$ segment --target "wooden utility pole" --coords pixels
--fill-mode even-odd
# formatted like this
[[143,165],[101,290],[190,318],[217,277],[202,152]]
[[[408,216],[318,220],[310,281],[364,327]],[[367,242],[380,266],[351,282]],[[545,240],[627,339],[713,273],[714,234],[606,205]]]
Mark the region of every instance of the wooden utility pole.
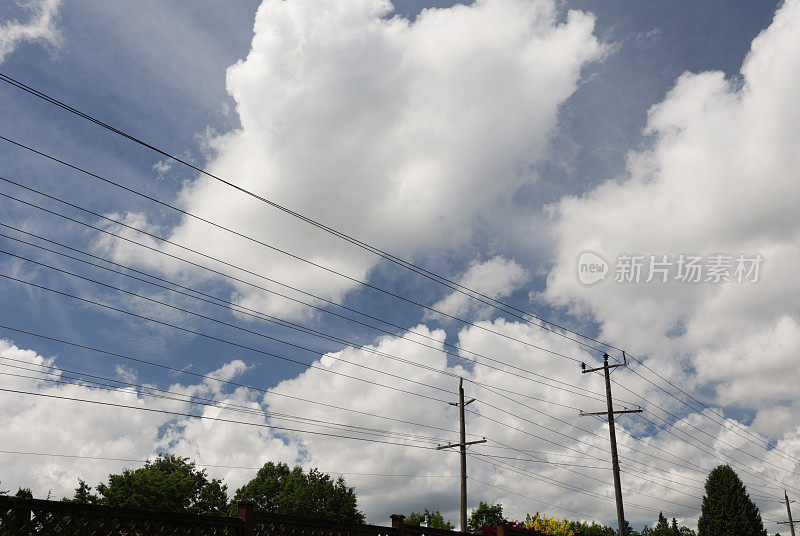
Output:
[[448,403],[451,405],[458,406],[459,410],[460,432],[460,439],[459,443],[436,446],[437,450],[441,450],[451,448],[458,446],[460,452],[461,480],[461,499],[460,510],[461,532],[467,532],[467,484],[466,461],[466,446],[474,444],[485,443],[487,439],[483,439],[469,442],[466,441],[465,423],[465,406],[475,401],[474,398],[465,402],[464,397],[463,378],[460,378],[459,385],[459,399],[457,403]]
[[607,401],[607,411],[586,413],[581,411],[579,416],[607,415],[608,420],[615,494],[618,523],[618,529],[620,536],[625,536],[627,532],[625,521],[620,476],[620,469],[617,448],[614,417],[615,414],[636,413],[640,413],[643,409],[627,410],[613,410],[613,401],[611,392],[610,369],[622,366],[627,366],[627,361],[613,365],[609,365],[608,361],[609,357],[607,353],[603,355],[604,363],[603,367],[588,369],[585,363],[581,364],[583,373],[589,373],[604,370]]
[[788,518],[788,522],[778,522],[778,524],[788,524],[790,528],[791,534],[793,536],[795,536],[794,524],[798,522],[793,521],[790,507],[790,503],[787,493],[785,489],[785,501],[787,512]]

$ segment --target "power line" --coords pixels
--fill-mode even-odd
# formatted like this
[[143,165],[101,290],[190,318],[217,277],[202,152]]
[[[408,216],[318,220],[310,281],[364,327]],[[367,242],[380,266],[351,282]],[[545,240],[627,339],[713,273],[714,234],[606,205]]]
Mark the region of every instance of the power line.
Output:
[[[499,310],[504,310],[502,307],[509,307],[550,325],[565,329],[558,325],[540,318],[533,314],[507,305],[495,299],[391,254],[323,224],[211,173],[186,161],[153,146],[135,137],[105,123],[33,88],[3,73],[0,73],[1,80],[94,123],[108,130],[182,164],[241,192],[320,229],[389,261],[462,294],[479,301]],[[588,344],[541,325],[540,327],[585,346],[597,350],[602,351]],[[594,340],[571,330],[566,330],[585,339]],[[510,311],[505,310],[506,314],[517,315]],[[524,321],[533,324],[525,318],[519,317]]]
[[[118,461],[127,462],[146,463],[150,461],[138,459],[80,455],[68,454],[46,453],[24,451],[0,450],[0,454],[66,458],[101,461]],[[425,475],[417,474],[373,473],[342,471],[319,470],[325,474],[339,475],[366,476],[387,477],[418,478],[458,478],[458,475]],[[199,467],[243,470],[259,470],[263,467],[239,466],[199,463],[193,461],[194,464]]]
[[[470,455],[490,465],[549,483],[575,492],[584,494],[607,501],[614,501],[614,499],[593,491],[538,474],[526,469],[502,462],[495,463],[482,459],[482,455],[474,454]],[[631,507],[651,512],[655,512],[653,508],[630,502],[628,503]],[[673,503],[689,509],[700,510],[698,508],[678,503]],[[664,511],[667,513],[682,517],[684,516],[672,512]],[[659,496],[657,499],[664,501]]]
[[[748,467],[734,458],[719,451],[711,445],[705,443],[683,430],[674,426],[665,419],[651,412],[653,417],[660,420],[672,428],[668,428],[660,426],[644,416],[640,417],[646,421],[689,445],[701,452],[710,456],[715,459],[724,463],[729,463],[733,461],[743,473],[762,481],[770,480],[779,484],[784,484],[775,478],[768,478],[756,472],[750,471]],[[681,458],[655,445],[651,446],[681,460],[697,467],[701,473],[706,473],[708,469],[703,468],[684,458]],[[712,450],[705,450],[685,438],[698,442]],[[682,437],[673,432],[676,429],[687,437]],[[783,489],[776,486],[775,489]],[[794,489],[790,486],[787,487]]]
[[[316,419],[249,407],[229,402],[222,402],[209,398],[196,395],[189,395],[182,393],[86,373],[42,365],[34,365],[41,367],[55,370],[60,372],[49,372],[12,365],[0,362],[2,366],[36,372],[42,374],[57,376],[57,379],[16,375],[24,378],[76,385],[92,384],[94,388],[171,400],[193,404],[218,407],[230,411],[262,416],[324,426],[333,426],[353,429],[363,433],[376,433],[386,435],[395,435],[435,443],[445,440],[440,437],[424,436],[407,432],[380,429]],[[27,362],[0,355],[0,359],[25,363]],[[14,376],[14,374],[0,372],[5,375]],[[85,377],[68,376],[74,374]],[[125,385],[124,389],[118,386]],[[61,374],[63,370],[67,375]]]
[[[717,421],[706,415],[703,411],[693,407],[662,388],[659,388],[694,411],[699,415],[703,415],[710,420],[721,427],[727,422],[739,428],[739,426],[735,421],[723,417],[723,422]],[[777,449],[770,449],[748,437],[742,435],[731,429],[734,434],[759,447],[764,449],[768,452],[775,452],[780,454],[785,459],[795,462],[800,462],[800,459],[785,453]],[[663,412],[678,420],[683,420],[652,402],[618,382],[614,382],[618,385],[635,396],[646,401]],[[716,437],[712,436],[707,432],[688,422],[684,421],[689,426],[708,436],[750,456],[756,457]],[[638,376],[648,381],[651,385],[658,386],[637,372],[632,370]],[[755,436],[752,432],[748,431],[748,435]],[[770,465],[775,465],[768,462],[761,460]],[[705,408],[710,410],[712,408]]]
[[[501,364],[513,369],[566,386],[598,396],[597,394],[583,388],[533,372],[463,348],[380,319],[345,306],[314,295],[259,274],[218,259],[214,257],[170,241],[148,232],[61,200],[49,195],[19,184],[6,178],[0,177],[0,179],[83,211],[95,216],[166,242],[186,250],[247,273],[331,304],[392,326],[406,332],[426,338],[445,346]],[[413,339],[384,330],[323,308],[317,307],[253,283],[147,245],[76,219],[4,193],[0,192],[0,196],[8,198],[20,203],[119,239],[224,277],[311,307],[318,310],[361,324],[391,335],[400,337],[424,346],[433,348],[441,352],[441,348],[431,346]],[[456,353],[446,352],[447,354],[469,362],[478,363],[496,370],[503,370]],[[6,227],[13,228],[9,225],[1,224]]]
[[566,508],[567,507],[560,506],[535,498],[504,488],[491,484],[473,477],[469,479],[486,486],[530,500],[534,502],[562,510],[582,516],[587,519],[595,517],[585,513],[584,513]]
[[[169,244],[244,272],[304,294],[309,294],[259,274],[201,252],[155,234],[98,213],[25,185],[4,177],[0,177],[1,180],[73,208],[123,227],[136,231],[164,243]],[[414,302],[414,304],[455,319],[471,327],[476,328],[512,341],[520,343],[528,347],[546,352],[559,357],[580,363],[582,360],[523,340],[483,326]],[[5,194],[0,194],[4,196],[26,204],[33,205]],[[315,298],[333,304],[330,300],[315,296]]]
[[[521,404],[526,407],[530,408],[531,409],[535,409],[528,406],[517,401],[508,397],[505,397],[508,399]],[[575,427],[582,431],[588,433],[595,435],[598,435],[593,433],[583,429],[579,427]],[[557,420],[561,420],[557,418],[547,414],[548,413],[540,412],[547,416],[552,417],[550,418],[554,418]],[[122,289],[118,289],[115,287],[110,287],[113,288],[116,290],[120,290]],[[569,425],[574,427],[575,426],[570,423],[566,423],[569,424]],[[179,309],[186,312],[187,310],[183,309]],[[175,306],[168,305],[166,306],[173,307]],[[432,387],[426,384],[422,384],[430,387]],[[501,409],[500,408],[496,408],[496,406],[493,406],[497,409]],[[193,314],[195,314],[190,311],[187,312],[189,312]],[[571,438],[571,439],[576,440],[575,438]],[[95,282],[97,281],[91,280],[89,280]],[[104,285],[106,284],[100,283],[98,284],[102,284]],[[128,292],[123,290],[122,290],[123,292]],[[150,299],[145,297],[144,299]],[[252,331],[251,330],[247,330],[250,331],[252,334]],[[203,316],[205,317],[203,318],[209,318],[207,317]],[[566,422],[562,420],[561,422]],[[76,276],[79,277],[83,277],[81,276]],[[537,423],[533,423],[533,424],[537,424],[538,425]],[[76,274],[72,274],[70,275],[74,275]],[[157,303],[161,303],[163,302],[159,302]],[[491,393],[491,389],[489,389],[490,391]],[[571,436],[567,436],[565,437],[569,437]],[[25,259],[28,260],[30,259]],[[36,261],[31,261],[34,262]],[[68,273],[70,272],[65,272]],[[230,324],[225,324],[228,325]],[[563,435],[565,434],[560,434]],[[106,286],[108,286],[107,284]],[[138,296],[137,294],[136,296]],[[141,297],[140,295],[139,297]],[[153,301],[152,299],[151,301]],[[347,362],[346,360],[345,362]],[[373,368],[372,370],[374,370]],[[418,381],[417,383],[419,383]],[[530,420],[529,422],[531,422]],[[556,433],[558,433],[557,431]],[[579,439],[578,441],[580,441]],[[593,444],[592,446],[594,446]],[[596,446],[595,448],[597,448]],[[632,448],[631,446],[630,448]]]
[[408,394],[425,398],[439,402],[447,403],[447,401],[430,396],[387,385],[335,371],[269,352],[261,350],[225,339],[196,331],[141,315],[88,299],[40,285],[4,274],[0,274],[0,277],[68,297],[94,305],[125,314],[161,325],[241,348],[264,355],[283,360],[314,369],[321,370],[385,388]]
[[[3,363],[0,366],[35,372],[57,377],[55,379],[1,372],[0,375],[68,385],[85,386],[91,388],[155,398],[165,399],[192,404],[217,407],[230,411],[262,416],[324,427],[338,427],[368,435],[393,436],[398,439],[416,439],[426,441],[432,444],[446,441],[439,437],[423,436],[406,432],[379,429],[285,414],[216,400],[205,397],[160,389],[154,387],[67,369],[32,363],[0,355],[0,359],[27,364],[56,371],[50,372]],[[543,463],[559,467],[577,466],[586,469],[599,469],[608,470],[608,468],[548,461],[540,458],[521,458],[478,452],[483,456],[494,459],[508,459],[526,462]],[[525,452],[493,440],[503,447],[520,452]],[[467,443],[483,443],[486,439]],[[74,374],[85,377],[68,376]],[[126,386],[122,388],[115,384]]]
[[[280,343],[318,355],[322,357],[327,355],[333,359],[395,378],[443,392],[451,392],[446,389],[408,378],[379,369],[337,357],[332,357],[328,353],[310,348],[273,337],[257,331],[246,328],[180,307],[129,291],[43,263],[0,249],[0,254],[4,254],[77,278],[147,301],[207,320],[276,342]],[[271,353],[267,354],[271,356],[312,368],[316,368],[307,363]]]
[[[152,145],[134,136],[112,126],[59,100],[29,86],[1,72],[0,80],[76,115],[144,147],[173,160],[283,212],[387,260],[458,292],[509,314],[515,314],[503,308],[510,308],[543,322],[597,343],[620,351],[624,351],[615,346],[584,335],[497,300],[384,251],[262,196],[232,182],[222,178]],[[632,356],[631,358],[671,386],[702,405],[714,413],[722,417],[719,413],[669,381],[638,359]],[[7,141],[69,166],[69,164],[6,138],[3,138]],[[557,331],[545,328],[558,335],[563,336],[580,344],[599,351],[599,349]],[[753,434],[738,425],[734,425],[750,434]],[[663,387],[656,386],[669,394]],[[535,324],[523,318],[524,321]]]
[[[156,322],[174,328],[188,331],[192,333],[198,334],[202,336],[208,336],[202,333],[192,330],[187,330],[178,326],[158,321],[148,317],[146,317],[120,309],[111,307],[104,304],[83,298],[78,297],[70,294],[61,292],[28,282],[2,274],[0,274],[0,277],[5,277],[9,279],[33,285],[33,286],[47,290],[50,290],[60,294],[78,299],[82,301],[85,301],[91,304],[98,305],[102,307],[109,307],[115,311],[122,312],[126,314],[130,314],[136,317]],[[545,426],[534,422],[514,414],[502,409],[495,406],[489,405],[492,407],[518,418],[520,418],[530,423],[548,430],[559,435],[562,435],[570,439],[583,443],[580,439],[574,438]],[[402,392],[419,396],[423,396],[426,398],[430,398],[433,400],[440,400],[435,398],[434,398],[404,390],[396,388],[392,389]],[[232,343],[238,346],[250,349],[256,351],[260,353],[264,353],[263,351],[254,349],[250,347],[246,347],[238,344],[239,343]],[[277,356],[278,355],[266,351],[266,355],[279,357],[280,358],[284,358],[281,356]],[[210,337],[210,338],[224,342],[231,342],[215,337]],[[362,381],[368,381],[362,379],[353,377],[348,375],[342,374],[342,375]],[[370,383],[384,387],[390,387],[374,382],[369,382]],[[302,362],[285,358],[292,362],[302,364]],[[552,443],[564,447],[569,448],[554,442],[547,440],[545,440]],[[312,365],[306,364],[304,365],[313,368],[321,368],[319,367],[315,367]],[[365,367],[371,370],[376,370],[369,367]],[[535,437],[540,437],[533,434],[529,434]],[[327,369],[320,369],[323,370],[327,370],[330,372],[334,372]],[[595,446],[587,443],[586,444],[590,446]],[[544,438],[540,438],[544,440]]]
[[[32,247],[119,275],[178,294],[226,309],[231,308],[236,312],[330,341],[338,343],[434,372],[452,377],[458,377],[456,373],[412,361],[387,352],[381,351],[331,334],[308,328],[300,325],[217,297],[192,288],[181,285],[97,256],[78,250],[81,253],[123,268],[128,269],[200,295],[196,296],[182,291],[76,257],[1,233],[0,237],[4,237]],[[539,401],[573,409],[578,409],[544,398],[508,391],[512,393]],[[489,385],[473,380],[467,380],[476,385],[507,391],[499,387]],[[0,226],[5,226],[41,239],[46,240],[39,236],[15,228],[0,222]],[[544,386],[556,388],[539,380],[527,379],[533,382],[540,383]],[[38,262],[19,256],[21,259],[39,264]],[[273,339],[286,344],[297,345],[278,339]],[[55,270],[62,271],[52,266],[41,264]],[[83,276],[66,272],[76,277],[83,278]],[[89,279],[91,281],[101,285],[105,284]],[[0,251],[13,256],[18,256],[11,253]],[[119,289],[122,293],[129,291]],[[62,244],[58,244],[63,247],[69,247]],[[567,391],[574,394],[584,395]],[[314,350],[309,351],[320,353]]]
[[146,412],[158,413],[176,416],[220,422],[231,424],[236,424],[289,432],[301,433],[367,442],[384,444],[429,450],[436,450],[435,447],[415,444],[393,442],[382,440],[365,438],[315,431],[306,430],[286,427],[221,418],[160,409],[140,407],[116,403],[62,396],[50,394],[25,391],[14,389],[0,388],[0,392],[5,392],[63,400],[106,406],[129,409]]
[[[1,74],[2,80],[20,89],[45,100],[141,145],[186,165],[193,169],[225,184],[316,227],[408,269],[446,286],[449,280],[381,250],[292,210],[233,183],[210,173],[149,144],[63,103],[6,75]],[[451,281],[457,286],[452,288],[474,299],[478,299],[475,295],[484,296],[476,291]],[[641,361],[637,360],[640,364],[683,393],[708,408],[707,406],[673,384],[645,365]],[[488,302],[484,302],[497,308],[502,309]],[[502,303],[496,300],[488,298],[496,303]],[[666,392],[662,387],[656,386]],[[583,337],[589,339],[588,337],[578,334]],[[604,343],[599,343],[612,347]]]
[[[568,471],[584,478],[590,479],[606,485],[607,481],[578,471],[573,469],[567,468],[567,466],[562,466]],[[661,484],[660,483],[659,487],[680,493],[694,499],[701,500],[701,498],[671,487]],[[594,469],[597,467],[592,467],[580,464],[569,464],[569,467],[577,467],[585,469]],[[661,498],[639,492],[638,494],[648,498],[659,499]],[[510,457],[495,456],[494,459],[515,459]],[[525,462],[536,461],[541,461],[539,460],[529,460],[517,458],[516,460]],[[497,443],[513,450],[519,450],[499,442],[495,441]],[[603,467],[598,469],[610,470],[610,467]],[[627,488],[621,488],[626,491],[633,491]],[[482,453],[474,453],[477,454],[486,455]]]
[[[713,435],[683,419],[678,418],[677,416],[654,403],[647,400],[641,395],[622,385],[618,382],[614,383],[648,403],[653,407],[676,419],[676,422],[683,422],[688,426],[708,436],[714,440],[751,457],[758,461],[771,466],[777,469],[785,471],[793,475],[799,474],[787,469],[779,466],[741,449]],[[747,465],[730,455],[725,454],[708,444],[678,428],[683,433],[695,441],[708,447],[738,464],[739,466],[747,467]],[[654,414],[654,417],[661,420],[669,425],[667,420]],[[676,428],[673,424],[672,429]]]
[[117,353],[41,334],[4,325],[0,325],[0,329],[3,329],[90,351],[117,358],[164,369],[174,373],[184,374],[203,379],[237,387],[257,391],[267,395],[283,397],[312,404],[380,419],[432,429],[449,432],[454,432],[449,429],[395,418],[327,403],[278,392],[272,389],[263,388],[223,379],[210,375],[202,374],[150,361],[135,357]]
[[[179,307],[128,291],[88,278],[42,263],[0,250],[0,253],[6,254],[70,275],[140,298],[206,319],[253,334],[263,336],[269,339],[300,348],[321,355],[325,355],[325,353],[316,351],[309,348],[286,342],[276,338],[267,336],[255,331],[244,328],[203,315],[184,308]],[[447,390],[426,383],[413,380],[409,380],[400,376],[339,358],[341,361],[368,369],[369,370],[385,374],[397,378],[402,379],[431,388],[447,392]],[[544,415],[574,427],[574,425],[547,413],[537,410],[528,405],[520,403],[522,406],[538,411]],[[571,437],[540,424],[525,419],[526,421],[555,433],[558,433],[576,441],[582,442],[581,440]],[[507,411],[489,404],[489,406],[502,411]],[[295,363],[303,363],[287,358],[285,359]],[[587,433],[592,433],[579,427],[575,427]],[[90,299],[88,303],[99,304]],[[276,354],[269,353],[267,355],[276,356]],[[483,387],[491,392],[495,392],[490,389]],[[277,357],[284,359],[281,355]],[[513,401],[514,400],[507,397],[506,398]],[[522,418],[520,415],[516,417]]]
[[[190,314],[237,329],[275,341],[302,349],[316,354],[322,356],[327,354],[309,348],[291,343],[245,328],[204,315],[170,304],[151,298],[144,296],[67,271],[14,254],[1,250],[0,253],[5,254],[55,270],[65,274],[89,281],[135,297],[149,301]],[[411,380],[398,375],[342,359],[338,358],[336,359],[349,364],[365,368],[369,370],[407,381],[437,390],[448,392],[447,390],[442,388],[414,380]],[[520,403],[527,408],[532,409],[549,417],[574,427],[586,433],[593,433],[570,424],[563,420],[538,410],[536,410],[530,406]],[[318,368],[303,362],[298,361],[271,353],[266,353],[268,355],[313,368]],[[527,421],[556,433],[554,430],[532,421]],[[85,300],[95,305],[105,306],[100,304],[91,300]],[[500,410],[501,409],[488,403],[490,407]],[[580,439],[566,437],[584,443]],[[126,311],[118,310],[127,314],[133,314]],[[483,387],[491,392],[494,392],[487,387]],[[134,316],[142,318],[139,314]],[[506,398],[513,401],[514,400],[507,397]]]
[[[545,460],[538,459],[530,460],[523,460],[519,458],[510,458],[520,461],[530,461],[535,462],[548,463],[558,467],[563,467],[567,465],[575,465],[580,466],[579,464],[568,464],[552,462]],[[491,455],[483,453],[478,453],[486,457],[494,459],[498,459],[509,458],[504,456]],[[391,432],[383,430],[375,430],[385,434],[392,433],[405,436],[411,436],[409,433],[403,433]],[[117,383],[128,385],[136,385],[129,382],[125,382],[118,380],[113,380],[106,378],[108,380]],[[345,426],[338,423],[331,423],[328,421],[320,421],[326,424]],[[143,393],[133,393],[136,394],[142,394],[148,396],[153,396],[152,393],[145,392]],[[178,401],[186,402],[199,403],[193,400],[184,400],[182,399]],[[593,478],[594,477],[580,473],[576,473],[582,476],[589,478]],[[153,390],[153,388],[144,386],[137,386],[149,390]],[[265,413],[260,410],[255,413]],[[163,390],[154,389],[157,391],[164,392]],[[412,436],[416,438],[420,436],[414,435]],[[65,369],[60,369],[69,372],[71,372]],[[587,466],[581,466],[587,468],[591,468]],[[367,429],[371,431],[376,429]],[[361,429],[359,432],[364,433]],[[51,369],[55,367],[47,367]],[[91,375],[96,378],[98,376]],[[212,405],[220,405],[216,403]],[[10,359],[14,361],[19,361],[17,360]],[[364,428],[362,427],[354,427],[357,428]],[[224,409],[231,409],[227,407]],[[518,448],[513,450],[519,450]],[[599,479],[594,479],[599,481]]]
[[[25,188],[27,188],[13,181],[7,181],[10,182],[21,187]],[[42,194],[42,193],[35,190],[31,190],[46,196],[48,194]],[[52,199],[52,195],[47,197],[51,197]],[[117,222],[115,223],[120,223],[121,225],[121,222]],[[75,206],[73,205],[69,204],[71,205],[69,206]],[[84,210],[86,209],[82,209],[80,210]],[[752,455],[748,453],[748,455]],[[92,213],[95,214],[96,216],[96,213]],[[662,390],[664,389],[662,388],[661,388]],[[690,408],[692,407],[690,406],[689,406]],[[76,207],[79,208],[81,207]],[[649,382],[652,383],[654,382]],[[691,408],[694,409],[696,408]],[[653,385],[655,385],[654,383]],[[674,396],[673,394],[672,396]],[[535,398],[534,396],[533,398]],[[768,461],[767,463],[769,463]],[[774,465],[773,463],[772,465]]]
[[[91,304],[135,317],[213,340],[265,355],[287,360],[310,368],[314,368],[378,386],[440,402],[447,403],[443,400],[423,394],[413,392],[346,374],[288,358],[218,337],[217,337],[134,313],[99,302],[50,288],[4,274],[0,274],[1,277],[28,285]],[[571,448],[529,433],[527,434],[564,448]],[[534,424],[537,424],[520,416],[505,412]],[[573,439],[565,434],[551,430],[555,433]],[[500,423],[500,421],[488,419]]]
[[[574,438],[573,438],[571,439],[576,439]],[[500,409],[499,407],[498,409]],[[563,433],[562,435],[564,435]],[[569,437],[568,435],[567,437]]]
[[[215,376],[207,375],[154,362],[131,356],[117,353],[45,335],[0,324],[0,328],[22,334],[102,354],[111,357],[132,361],[137,363],[164,369],[174,373],[183,374],[240,388],[258,391],[267,395],[279,396],[334,409],[386,420],[452,433],[453,431],[449,429],[422,423],[414,422],[362,411],[287,394],[230,380],[224,380]],[[489,418],[487,419],[521,432],[528,433],[523,430]],[[565,457],[576,457],[560,453],[545,452],[544,454]],[[585,454],[569,447],[555,443],[554,444],[566,449],[573,450],[585,458]],[[513,447],[507,447],[517,451],[529,453],[542,453]],[[560,462],[550,462],[554,465],[566,465]],[[545,441],[549,441],[533,434],[528,434]],[[641,462],[636,462],[651,468]],[[588,457],[595,461],[597,458]],[[485,448],[493,448],[489,446]]]
[[[152,410],[161,413],[199,418],[208,419],[216,421],[231,422],[238,424],[261,426],[269,428],[293,431],[303,433],[307,433],[338,437],[349,439],[368,441],[379,443],[390,444],[404,446],[411,446],[409,445],[377,440],[371,440],[366,438],[340,435],[308,430],[300,430],[277,426],[269,425],[263,425],[256,423],[252,423],[230,420],[232,419],[213,418],[180,412],[164,410]],[[67,400],[120,407],[145,411],[151,411],[151,408],[146,408],[115,403],[110,403],[71,397],[67,397],[42,393],[35,393],[11,389],[0,388],[0,391],[19,393]],[[505,457],[480,453],[473,453],[472,455],[490,459],[501,459]],[[151,393],[143,392],[134,392],[133,394],[148,396],[155,396]],[[205,405],[219,405],[217,404],[209,404],[201,402],[193,401],[190,403]],[[44,379],[47,381],[52,381],[58,383],[73,383],[56,380]],[[111,380],[119,383],[131,385],[127,382],[121,382],[117,380]],[[41,380],[44,378],[31,378]],[[427,448],[422,446],[418,446],[418,448]],[[364,432],[359,430],[358,432],[363,434]],[[643,493],[643,496],[651,497]],[[151,388],[144,386],[137,386],[140,387]],[[534,462],[540,460],[530,460]],[[519,461],[527,461],[523,460],[516,459]],[[332,425],[337,423],[328,423]],[[581,475],[586,477],[587,475]]]
[[[102,176],[11,139],[0,135],[0,139],[89,176],[102,181],[195,219],[297,260],[341,277],[350,281],[455,320],[466,323],[466,321],[454,316],[374,285],[321,264],[310,260],[227,227],[143,193]],[[540,321],[586,338],[578,333],[506,304],[441,276],[435,276],[442,280],[431,279],[445,286],[504,312],[515,318],[536,326],[568,339],[595,351],[601,352],[602,350],[549,328],[542,325],[538,325],[508,309],[512,309],[521,313],[535,318]],[[485,298],[502,305],[500,307],[481,298]],[[477,295],[465,294],[464,289]],[[428,271],[418,267],[414,267],[426,272]]]

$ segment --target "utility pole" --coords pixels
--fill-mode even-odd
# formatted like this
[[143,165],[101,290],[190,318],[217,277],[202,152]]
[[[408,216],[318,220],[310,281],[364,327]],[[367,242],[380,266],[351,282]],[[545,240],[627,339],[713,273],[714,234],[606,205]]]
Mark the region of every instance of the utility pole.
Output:
[[609,365],[608,361],[609,357],[605,352],[603,356],[604,363],[603,367],[588,369],[585,363],[581,363],[582,373],[589,373],[604,370],[607,401],[607,411],[586,413],[581,411],[579,416],[607,415],[609,427],[613,475],[618,523],[618,529],[620,536],[625,536],[627,532],[625,521],[620,476],[620,469],[617,448],[614,417],[615,414],[636,413],[642,412],[641,408],[634,410],[614,410],[611,390],[610,373],[610,369],[622,366],[628,366],[627,359],[622,363]]
[[785,489],[785,501],[788,517],[788,522],[778,522],[778,524],[788,524],[790,528],[792,536],[795,536],[794,524],[800,522],[800,521],[797,522],[793,521],[790,507],[790,503],[787,493]]
[[460,430],[460,439],[459,443],[437,446],[436,449],[441,450],[458,446],[460,453],[461,481],[461,499],[460,510],[461,532],[467,532],[467,483],[466,460],[466,446],[474,444],[485,443],[487,439],[483,439],[469,442],[466,441],[465,423],[465,406],[475,401],[473,398],[465,402],[464,397],[463,378],[460,378],[459,385],[459,399],[457,403],[448,403],[453,406],[458,406],[459,410]]

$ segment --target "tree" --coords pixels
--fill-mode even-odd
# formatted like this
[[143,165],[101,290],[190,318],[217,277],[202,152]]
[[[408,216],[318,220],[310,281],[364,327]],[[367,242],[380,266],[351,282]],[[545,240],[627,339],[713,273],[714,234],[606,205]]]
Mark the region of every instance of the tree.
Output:
[[616,536],[617,532],[613,528],[592,522],[591,524],[577,521],[573,521],[570,528],[574,531],[580,531],[583,536]]
[[671,532],[670,536],[696,536],[696,532],[684,526],[678,527],[677,520],[674,518],[672,518]]
[[189,462],[188,458],[160,454],[153,462],[147,461],[143,467],[134,470],[126,469],[120,474],[110,474],[107,485],[102,483],[96,486],[97,495],[91,494],[91,487],[81,480],[72,501],[105,505],[181,512],[212,514],[223,514],[228,510],[226,487],[219,479],[207,479],[205,470],[198,470],[194,462]]
[[91,493],[92,489],[85,481],[79,478],[79,484],[75,491],[74,495],[72,499],[64,498],[63,501],[68,502],[73,502],[87,504],[100,504],[100,498],[96,495]]
[[31,489],[29,488],[18,488],[18,490],[15,494],[15,497],[30,499],[33,499],[33,495]]
[[570,522],[566,520],[561,520],[557,518],[551,518],[537,512],[534,516],[527,514],[524,527],[529,530],[536,531],[536,534],[546,534],[549,536],[575,536]]
[[705,485],[705,496],[703,497],[701,515],[698,521],[698,536],[767,536],[758,508],[749,497],[744,485],[735,472],[729,465],[720,465],[710,472]]
[[645,526],[641,532],[641,536],[673,536],[673,533],[663,512],[659,512],[658,521],[653,527]]
[[445,520],[439,509],[431,511],[426,508],[424,511],[419,513],[413,512],[405,518],[404,523],[411,526],[421,526],[427,516],[428,522],[428,526],[432,528],[450,530],[454,530],[454,524],[448,520]]
[[314,468],[305,474],[300,466],[291,469],[284,463],[267,462],[258,472],[255,478],[237,490],[232,505],[232,510],[238,502],[245,499],[254,501],[256,511],[293,516],[303,518],[345,522],[364,523],[364,514],[357,510],[357,499],[354,489],[347,486],[343,478],[334,479]]
[[501,502],[495,505],[486,503],[481,501],[478,507],[472,510],[467,525],[470,532],[478,532],[482,526],[488,525],[491,526],[503,525],[505,521],[503,517],[503,508]]

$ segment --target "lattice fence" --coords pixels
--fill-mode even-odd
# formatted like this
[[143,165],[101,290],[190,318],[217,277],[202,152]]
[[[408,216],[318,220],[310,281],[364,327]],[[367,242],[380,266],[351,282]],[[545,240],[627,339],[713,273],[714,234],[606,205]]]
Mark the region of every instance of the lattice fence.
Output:
[[123,508],[112,508],[63,502],[28,499],[0,496],[0,536],[183,536],[187,535],[208,536],[243,536],[243,521],[239,518],[156,512]]
[[[126,508],[118,508],[54,501],[18,498],[0,495],[0,536],[471,536],[460,532],[403,525],[403,515],[392,515],[392,527],[324,521],[305,520],[272,514],[261,514],[254,512],[252,502],[239,503],[239,517],[226,517],[151,511]],[[501,535],[496,536],[528,536],[532,535]]]
[[398,536],[395,528],[372,525],[300,520],[283,516],[274,515],[254,514],[253,536]]
[[405,526],[404,529],[405,536],[455,536],[453,535],[463,536],[463,533],[442,529],[438,529],[429,527],[415,526]]

